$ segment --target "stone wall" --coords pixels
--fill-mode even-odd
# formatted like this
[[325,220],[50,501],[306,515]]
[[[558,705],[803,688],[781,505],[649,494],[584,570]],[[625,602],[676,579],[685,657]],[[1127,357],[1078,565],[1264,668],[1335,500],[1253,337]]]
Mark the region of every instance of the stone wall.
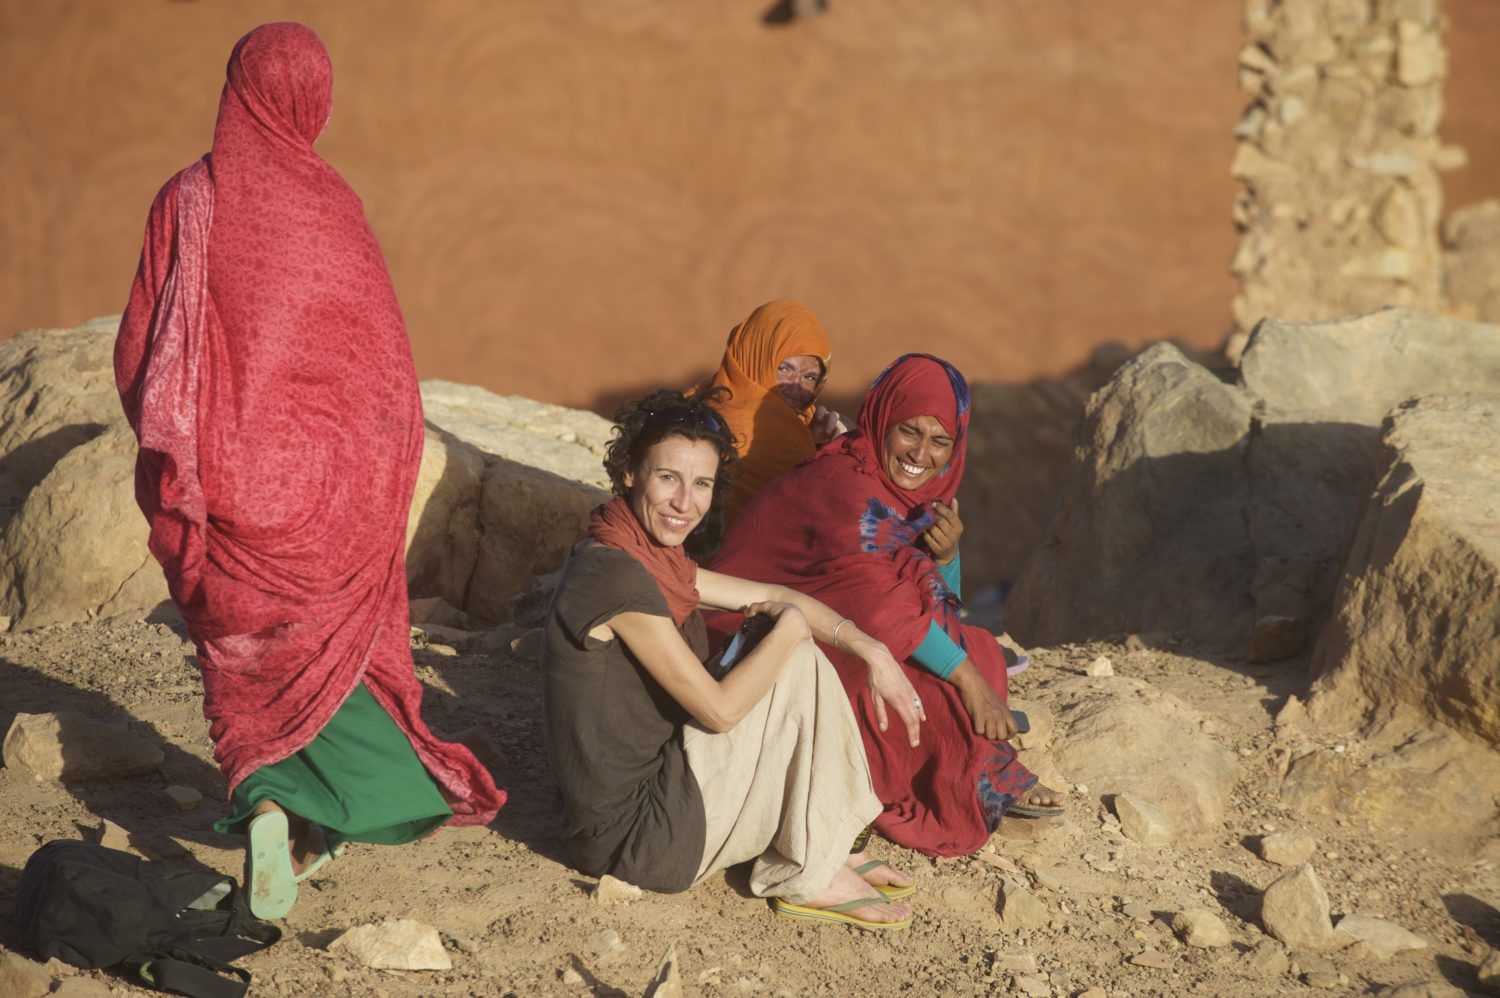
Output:
[[1389,305],[1436,308],[1444,304],[1442,255],[1438,236],[1443,200],[1438,171],[1462,164],[1462,150],[1443,146],[1438,136],[1448,62],[1441,35],[1446,25],[1438,0],[1249,0],[1245,18],[1246,43],[1239,55],[1240,83],[1252,100],[1235,131],[1239,145],[1230,172],[1246,186],[1235,202],[1234,220],[1242,235],[1230,267],[1241,284],[1231,310],[1242,335],[1264,316],[1300,321],[1331,319]]

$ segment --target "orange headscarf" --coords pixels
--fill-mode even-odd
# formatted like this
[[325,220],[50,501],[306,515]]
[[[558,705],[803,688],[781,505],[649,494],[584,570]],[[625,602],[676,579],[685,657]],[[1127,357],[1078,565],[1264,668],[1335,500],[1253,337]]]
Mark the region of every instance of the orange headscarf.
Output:
[[697,394],[719,387],[728,388],[732,396],[717,407],[732,432],[743,467],[727,496],[724,512],[726,526],[733,521],[751,498],[774,478],[813,455],[815,448],[809,425],[813,417],[814,403],[795,411],[778,391],[776,372],[781,361],[792,356],[814,356],[821,362],[826,379],[832,352],[826,331],[809,308],[793,301],[774,300],[760,306],[731,331],[720,366],[714,374],[693,389]]

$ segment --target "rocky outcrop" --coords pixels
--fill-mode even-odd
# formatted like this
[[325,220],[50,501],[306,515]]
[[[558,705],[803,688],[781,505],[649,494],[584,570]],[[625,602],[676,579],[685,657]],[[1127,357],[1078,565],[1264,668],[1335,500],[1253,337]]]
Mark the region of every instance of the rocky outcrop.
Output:
[[1448,70],[1441,35],[1444,25],[1437,0],[1328,0],[1318,3],[1283,0],[1249,0],[1245,16],[1246,43],[1239,56],[1240,84],[1252,100],[1235,130],[1239,145],[1230,172],[1245,185],[1233,212],[1242,237],[1230,267],[1242,284],[1231,310],[1239,330],[1248,330],[1268,314],[1304,320],[1326,319],[1391,304],[1432,308],[1443,303],[1442,260],[1437,234],[1443,199],[1437,171],[1463,164],[1462,150],[1442,146],[1437,135],[1443,112],[1442,86]]
[[1247,579],[1253,568],[1243,512],[1249,498],[1244,466],[1252,413],[1248,398],[1168,344],[1157,344],[1127,363],[1089,402],[1077,433],[1072,467],[1055,504],[1042,543],[1029,560],[1006,607],[1007,628],[1025,643],[1042,645],[1150,630],[1168,620],[1167,630],[1180,623],[1216,643],[1247,632],[1251,616]]
[[1128,349],[1114,344],[1098,347],[1085,365],[1062,377],[1017,385],[975,384],[971,392],[971,418],[965,480],[958,494],[966,528],[963,542],[965,589],[972,594],[989,585],[1013,583],[1045,533],[1048,513],[1066,475],[1073,455],[1073,436],[1090,395],[1105,384],[1130,355]]
[[482,478],[478,499],[478,536],[473,573],[462,602],[449,601],[485,625],[510,619],[513,600],[527,580],[559,568],[573,545],[583,537],[591,509],[608,498],[608,482],[601,463],[612,424],[594,414],[514,397],[503,397],[472,386],[440,381],[423,382],[424,405],[429,421],[483,455]]
[[1428,396],[1402,405],[1386,420],[1378,464],[1380,477],[1361,514],[1337,594],[1332,620],[1321,636],[1314,655],[1315,686],[1308,707],[1316,720],[1339,727],[1386,719],[1402,706],[1436,718],[1500,746],[1500,448],[1500,394]]
[[1419,393],[1483,391],[1500,382],[1500,329],[1410,310],[1387,310],[1344,321],[1299,325],[1268,320],[1257,327],[1240,360],[1236,384],[1227,384],[1170,348],[1158,344],[1129,363],[1091,401],[1078,437],[1078,450],[1043,542],[1023,573],[1007,610],[1009,627],[1024,642],[1047,644],[1153,630],[1175,631],[1212,646],[1228,645],[1267,662],[1305,652],[1326,617],[1356,520],[1375,477],[1381,421],[1394,406]]
[[1202,732],[1202,716],[1176,698],[1139,679],[1115,675],[1103,678],[1071,677],[1050,684],[1047,691],[1056,717],[1052,750],[1058,765],[1070,781],[1087,786],[1091,794],[1111,801],[1121,812],[1121,826],[1138,816],[1155,816],[1140,823],[1142,839],[1155,846],[1174,838],[1188,839],[1218,831],[1226,815],[1227,795],[1237,766],[1233,755]]
[[[100,319],[75,329],[31,331],[0,342],[0,399],[5,405],[0,431],[0,611],[17,630],[150,610],[168,596],[159,568],[145,548],[146,528],[132,494],[136,442],[120,411],[112,374],[112,345],[118,319]],[[594,415],[441,382],[423,384],[424,402],[430,418],[408,528],[408,581],[413,597],[439,597],[485,626],[509,619],[512,598],[528,578],[556,569],[583,532],[590,508],[606,497],[601,460],[610,424]]]
[[1454,211],[1444,222],[1443,235],[1446,249],[1445,258],[1447,296],[1452,307],[1469,317],[1492,323],[1500,322],[1500,199],[1491,198]]

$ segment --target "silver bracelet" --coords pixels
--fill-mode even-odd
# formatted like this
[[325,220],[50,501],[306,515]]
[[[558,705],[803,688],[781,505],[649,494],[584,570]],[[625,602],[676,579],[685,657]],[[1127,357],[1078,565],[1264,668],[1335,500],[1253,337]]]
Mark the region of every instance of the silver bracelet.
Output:
[[839,637],[839,632],[844,625],[850,623],[849,618],[842,618],[834,628],[832,636],[833,642],[836,647],[843,647]]

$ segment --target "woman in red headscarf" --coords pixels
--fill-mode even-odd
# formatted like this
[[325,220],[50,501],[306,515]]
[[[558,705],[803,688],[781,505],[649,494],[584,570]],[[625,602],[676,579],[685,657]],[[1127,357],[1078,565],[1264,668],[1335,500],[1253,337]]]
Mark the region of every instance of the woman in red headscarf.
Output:
[[[815,449],[845,430],[837,414],[816,403],[832,361],[828,333],[808,307],[792,301],[774,300],[760,306],[731,331],[719,369],[695,388],[694,393],[720,400],[713,402],[733,434],[741,468],[724,502],[723,524],[732,524],[749,500],[779,475],[812,456]],[[720,388],[728,390],[716,396],[709,394]]]
[[860,721],[875,788],[885,808],[874,828],[895,842],[936,856],[976,852],[1006,813],[1035,816],[1059,813],[1060,795],[1042,786],[1019,762],[1008,740],[1016,733],[1015,721],[1007,707],[1007,658],[992,634],[960,622],[958,540],[963,530],[955,495],[962,478],[969,416],[969,391],[960,372],[929,354],[909,354],[892,363],[871,385],[861,409],[858,427],[761,491],[730,531],[712,570],[783,585],[817,598],[887,645],[915,687],[927,719],[919,745],[891,737],[877,725],[863,675],[837,647],[824,647],[839,672]]
[[425,432],[409,341],[379,245],[350,186],[312,149],[331,111],[332,69],[322,40],[302,24],[280,23],[259,26],[238,42],[230,57],[210,154],[169,180],[151,206],[141,260],[115,346],[116,379],[124,410],[140,441],[135,491],[150,528],[149,542],[198,651],[214,753],[227,778],[231,814],[215,827],[248,835],[246,885],[256,915],[279,918],[295,901],[296,883],[324,864],[343,840],[398,844],[443,825],[488,823],[506,798],[468,749],[436,739],[419,716],[421,695],[409,649],[404,535]]

